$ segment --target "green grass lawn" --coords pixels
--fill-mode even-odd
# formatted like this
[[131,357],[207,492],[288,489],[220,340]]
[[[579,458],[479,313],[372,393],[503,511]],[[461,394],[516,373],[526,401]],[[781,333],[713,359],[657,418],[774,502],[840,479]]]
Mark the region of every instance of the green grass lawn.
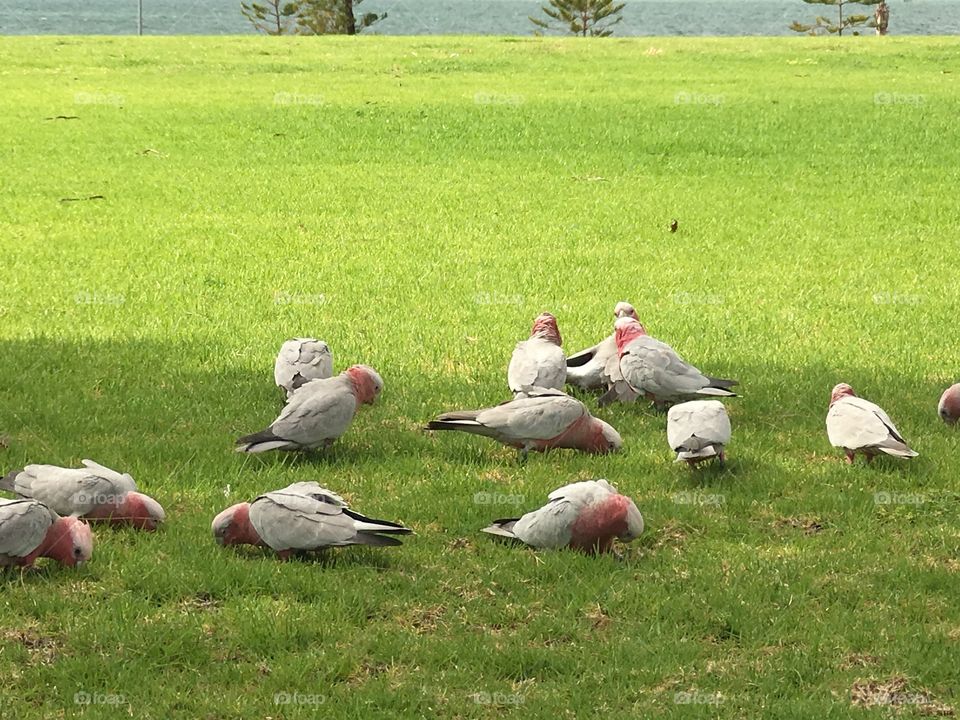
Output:
[[[0,471],[35,462],[73,465],[86,456],[132,474],[168,510],[169,524],[155,536],[102,528],[87,567],[0,573],[0,718],[280,718],[535,717],[820,718],[919,716],[957,705],[960,640],[959,436],[936,418],[938,394],[960,375],[957,188],[960,183],[960,64],[954,39],[680,39],[336,38],[284,40],[253,38],[25,38],[0,40]],[[515,452],[476,437],[421,432],[422,423],[444,410],[504,401],[508,355],[542,309],[557,314],[567,351],[579,350],[609,332],[617,300],[631,300],[649,330],[709,374],[740,379],[743,396],[727,403],[735,430],[727,468],[693,471],[672,462],[661,417],[639,404],[595,411],[624,435],[624,452],[608,458],[555,452],[518,465]],[[266,426],[280,408],[271,368],[281,341],[308,334],[330,342],[338,368],[364,361],[382,372],[386,391],[331,451],[316,458],[236,455],[233,439]],[[405,523],[417,531],[400,549],[339,549],[318,560],[280,563],[268,553],[220,548],[212,540],[209,521],[223,507],[297,480],[314,479],[340,492],[361,512]],[[488,521],[536,507],[561,483],[602,476],[636,499],[648,528],[621,560],[509,548],[477,533]],[[827,440],[823,424],[831,387],[842,380],[887,409],[921,457],[848,467]]]

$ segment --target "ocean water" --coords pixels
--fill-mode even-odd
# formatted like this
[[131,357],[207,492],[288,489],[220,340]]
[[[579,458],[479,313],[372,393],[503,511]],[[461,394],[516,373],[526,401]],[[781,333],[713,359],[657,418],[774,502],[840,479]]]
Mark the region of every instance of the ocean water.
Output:
[[[615,35],[627,36],[636,35],[794,35],[787,27],[793,20],[807,21],[833,8],[807,4],[799,0],[627,0],[622,22],[615,27]],[[541,3],[534,0],[363,0],[360,10],[386,12],[389,16],[367,32],[396,35],[459,34],[531,35],[534,28],[527,17],[538,14]],[[0,0],[0,34],[135,34],[137,30],[137,0]],[[240,34],[253,32],[252,27],[240,12],[240,0],[144,0],[144,34]],[[960,0],[887,0],[891,11],[890,34],[917,35],[941,35],[960,34]]]

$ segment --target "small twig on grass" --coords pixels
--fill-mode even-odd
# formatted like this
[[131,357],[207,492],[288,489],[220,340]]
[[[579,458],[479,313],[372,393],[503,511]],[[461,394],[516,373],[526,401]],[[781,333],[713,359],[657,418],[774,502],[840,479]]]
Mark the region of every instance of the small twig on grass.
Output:
[[92,196],[78,197],[73,197],[61,198],[59,202],[89,201],[87,200],[101,200],[106,198],[102,195],[90,195]]

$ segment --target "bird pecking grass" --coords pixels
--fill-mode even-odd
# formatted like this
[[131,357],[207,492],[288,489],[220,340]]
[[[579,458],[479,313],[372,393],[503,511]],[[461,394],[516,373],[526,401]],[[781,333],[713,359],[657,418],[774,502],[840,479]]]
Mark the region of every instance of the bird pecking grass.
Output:
[[[896,713],[911,716],[956,705],[959,630],[957,435],[936,418],[936,398],[958,376],[957,313],[958,60],[951,40],[935,38],[521,40],[492,38],[50,38],[6,38],[1,44],[0,247],[0,463],[5,471],[31,461],[70,465],[87,456],[133,475],[168,510],[168,525],[154,535],[100,528],[92,562],[75,572],[50,566],[0,576],[0,717],[274,718],[343,717],[843,717]],[[445,410],[494,404],[506,398],[506,363],[539,311],[554,312],[569,352],[609,334],[616,300],[632,301],[647,329],[711,375],[738,378],[742,397],[726,402],[734,430],[726,469],[675,466],[664,436],[665,418],[635,404],[593,411],[621,431],[625,451],[606,458],[555,452],[518,465],[515,452],[479,438],[425,434],[421,424]],[[279,408],[272,361],[283,339],[305,334],[330,342],[338,368],[364,361],[384,375],[385,393],[330,451],[313,458],[236,456],[233,439],[266,426]],[[417,532],[400,549],[340,549],[306,561],[279,563],[267,552],[219,548],[210,537],[210,519],[225,506],[297,480],[315,479],[343,494],[360,512],[405,523]],[[489,521],[537,507],[560,483],[603,476],[636,500],[648,527],[621,560],[515,549],[477,535]],[[921,457],[848,468],[827,442],[823,424],[831,386],[843,380],[886,409]]]

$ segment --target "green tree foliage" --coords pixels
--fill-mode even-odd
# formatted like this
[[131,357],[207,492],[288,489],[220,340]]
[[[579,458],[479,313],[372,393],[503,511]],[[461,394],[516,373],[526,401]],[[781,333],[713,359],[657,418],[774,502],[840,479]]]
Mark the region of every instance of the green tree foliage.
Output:
[[[845,30],[861,26],[870,27],[876,27],[876,20],[865,14],[852,14],[844,15],[844,8],[849,5],[864,5],[871,6],[880,4],[883,0],[803,0],[809,4],[831,5],[837,8],[837,20],[830,19],[822,16],[817,16],[813,24],[806,24],[795,21],[789,26],[792,31],[813,35],[822,34],[833,34],[842,35]],[[855,30],[853,34],[858,34]]]
[[326,34],[340,34],[355,35],[379,21],[387,17],[386,13],[380,14],[372,12],[357,14],[357,8],[363,0],[303,0],[299,3],[301,8],[297,21],[297,32],[301,34],[315,35]]
[[260,2],[255,2],[251,0],[251,2],[241,2],[241,12],[254,26],[259,31],[271,35],[281,35],[291,33],[295,28],[297,14],[300,6],[295,2],[286,2],[282,0],[264,0]]
[[620,14],[626,3],[616,3],[612,0],[548,0],[549,4],[542,7],[542,11],[549,19],[529,18],[532,23],[540,29],[536,31],[539,35],[540,30],[559,29],[575,35],[605,37],[612,34],[611,27],[622,20]]
[[307,35],[340,34],[354,35],[359,33],[376,22],[385,18],[387,14],[365,13],[357,16],[356,8],[363,0],[300,0],[296,2],[281,0],[263,0],[259,2],[241,2],[241,12],[259,31],[272,35],[295,34]]

